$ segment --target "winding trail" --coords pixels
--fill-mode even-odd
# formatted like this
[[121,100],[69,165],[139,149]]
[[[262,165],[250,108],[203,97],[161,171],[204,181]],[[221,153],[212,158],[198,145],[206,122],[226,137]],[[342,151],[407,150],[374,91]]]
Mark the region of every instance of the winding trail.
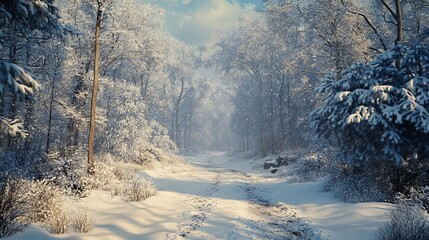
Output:
[[232,158],[210,155],[187,158],[195,168],[192,172],[187,172],[188,176],[195,174],[195,180],[204,186],[200,188],[189,188],[188,197],[186,201],[186,209],[180,216],[177,232],[168,234],[166,239],[274,239],[322,239],[321,232],[312,227],[306,219],[300,218],[292,207],[284,203],[274,203],[270,201],[272,193],[259,184],[268,182],[269,178],[248,173],[243,166],[243,162],[237,162]]
[[281,174],[272,174],[262,169],[263,162],[223,156],[219,154],[206,154],[187,158],[189,165],[179,166],[172,166],[166,169],[158,168],[143,171],[139,173],[142,177],[152,180],[159,189],[157,195],[142,202],[127,203],[117,198],[112,198],[108,192],[94,190],[89,197],[71,202],[72,207],[82,206],[93,212],[96,223],[92,232],[88,234],[81,234],[74,232],[62,235],[50,234],[37,224],[33,224],[25,231],[12,236],[10,240],[30,239],[35,240],[63,239],[84,240],[164,240],[181,240],[185,239],[198,240],[292,240],[296,239],[311,240],[327,239],[334,240],[372,240],[378,228],[386,219],[386,214],[390,204],[376,203],[346,204],[335,200],[331,193],[320,193],[320,182],[290,183],[286,169],[280,170]]

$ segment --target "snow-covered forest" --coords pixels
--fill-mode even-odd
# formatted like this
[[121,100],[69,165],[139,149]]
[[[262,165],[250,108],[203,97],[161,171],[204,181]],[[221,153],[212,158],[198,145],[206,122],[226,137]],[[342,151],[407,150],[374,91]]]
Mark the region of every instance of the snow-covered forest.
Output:
[[429,239],[429,0],[158,0],[12,0],[0,2],[0,238],[23,239],[373,239],[381,240]]

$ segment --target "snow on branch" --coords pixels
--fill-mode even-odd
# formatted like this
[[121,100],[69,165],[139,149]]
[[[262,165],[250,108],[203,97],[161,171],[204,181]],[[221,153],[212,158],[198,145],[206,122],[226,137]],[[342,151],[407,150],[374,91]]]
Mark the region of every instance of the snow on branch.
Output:
[[40,90],[40,84],[35,80],[22,68],[17,65],[8,62],[0,59],[0,94],[4,94],[5,89],[8,88],[13,92],[19,94],[22,98],[26,97],[31,99],[34,93],[34,92]]
[[28,131],[24,129],[24,125],[23,124],[20,120],[16,119],[12,120],[7,118],[1,117],[0,118],[0,123],[4,125],[7,129],[8,134],[13,137],[18,136],[20,136],[24,138],[28,136]]

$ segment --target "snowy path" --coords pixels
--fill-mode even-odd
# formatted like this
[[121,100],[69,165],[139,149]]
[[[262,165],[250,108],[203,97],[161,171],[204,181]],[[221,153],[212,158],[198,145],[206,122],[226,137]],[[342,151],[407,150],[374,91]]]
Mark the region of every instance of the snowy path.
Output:
[[[312,229],[308,227],[305,221],[296,217],[295,212],[285,204],[272,204],[265,197],[269,195],[265,189],[254,186],[258,181],[257,177],[230,168],[226,168],[219,164],[225,164],[230,159],[224,158],[210,157],[189,158],[197,168],[196,172],[186,174],[193,175],[194,180],[200,184],[205,185],[201,188],[188,188],[186,194],[190,194],[186,202],[186,211],[180,215],[177,232],[168,234],[168,239],[283,239],[305,239],[313,234]],[[184,185],[189,186],[189,183]]]
[[57,236],[50,234],[38,227],[34,226],[22,233],[15,235],[11,239],[155,239],[225,239],[229,240],[242,239],[307,239],[360,240],[373,239],[378,226],[384,221],[388,205],[380,203],[348,204],[337,202],[329,193],[320,193],[318,183],[304,183],[290,184],[283,178],[273,177],[252,168],[249,160],[210,155],[187,158],[194,166],[171,174],[171,170],[159,169],[142,172],[142,176],[152,179],[160,189],[157,195],[139,203],[125,203],[117,199],[112,199],[107,192],[95,192],[77,204],[87,206],[96,216],[96,226],[90,234],[71,233]]
[[[252,169],[252,165],[248,160],[209,155],[194,157],[189,157],[188,160],[196,166],[197,170],[182,175],[193,180],[183,184],[171,183],[173,193],[180,184],[190,196],[185,205],[187,206],[185,213],[181,215],[178,232],[169,234],[170,239],[177,239],[181,236],[191,239],[330,239],[335,240],[354,239],[358,240],[373,239],[378,228],[386,219],[386,215],[390,205],[383,203],[371,203],[351,204],[339,202],[329,193],[320,192],[320,183],[301,183],[289,184],[285,178],[274,177],[257,169]],[[159,183],[159,178],[154,180]]]

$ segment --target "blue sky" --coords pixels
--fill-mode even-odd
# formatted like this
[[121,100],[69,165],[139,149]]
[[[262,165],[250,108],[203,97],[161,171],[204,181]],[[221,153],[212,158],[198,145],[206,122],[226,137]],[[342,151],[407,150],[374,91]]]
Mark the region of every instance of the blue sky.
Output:
[[188,44],[196,46],[204,45],[208,45],[214,41],[217,32],[228,31],[234,27],[238,18],[242,15],[253,11],[256,6],[260,6],[262,0],[159,0],[154,2],[166,9],[166,18],[167,30],[174,36]]

